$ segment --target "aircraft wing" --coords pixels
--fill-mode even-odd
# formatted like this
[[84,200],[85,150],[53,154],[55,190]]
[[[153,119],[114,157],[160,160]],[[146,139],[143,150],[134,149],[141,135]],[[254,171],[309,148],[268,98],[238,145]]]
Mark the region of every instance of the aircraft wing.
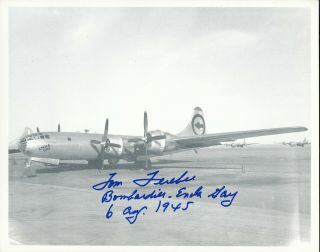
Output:
[[207,147],[221,144],[221,142],[236,141],[234,140],[246,138],[262,136],[273,135],[287,133],[298,132],[308,130],[304,127],[284,127],[282,128],[275,128],[255,130],[243,131],[229,132],[223,133],[207,134],[203,135],[183,136],[179,137],[179,136],[168,139],[168,141],[175,143],[177,147],[184,148]]

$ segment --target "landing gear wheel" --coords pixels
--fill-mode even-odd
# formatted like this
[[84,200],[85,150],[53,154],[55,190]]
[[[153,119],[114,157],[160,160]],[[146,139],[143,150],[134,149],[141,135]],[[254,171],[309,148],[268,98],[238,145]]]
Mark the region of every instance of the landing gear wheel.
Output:
[[117,168],[116,167],[117,163],[118,165],[119,159],[109,159],[108,162],[111,169]]

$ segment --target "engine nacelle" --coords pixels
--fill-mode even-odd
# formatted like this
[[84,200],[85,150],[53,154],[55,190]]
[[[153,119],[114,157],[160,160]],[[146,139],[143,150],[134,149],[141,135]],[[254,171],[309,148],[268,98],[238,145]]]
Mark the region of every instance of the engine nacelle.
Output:
[[111,136],[109,137],[110,143],[112,143],[120,145],[120,148],[109,146],[106,150],[105,148],[105,153],[108,155],[117,157],[121,155],[123,152],[123,139],[121,137]]
[[[163,152],[165,148],[166,143],[166,139],[163,139],[159,140],[154,140],[149,143],[147,147],[149,152],[152,154],[154,154],[161,155]],[[159,130],[154,130],[156,131],[152,131],[148,132],[152,137],[157,136],[162,136],[166,134],[164,132]]]

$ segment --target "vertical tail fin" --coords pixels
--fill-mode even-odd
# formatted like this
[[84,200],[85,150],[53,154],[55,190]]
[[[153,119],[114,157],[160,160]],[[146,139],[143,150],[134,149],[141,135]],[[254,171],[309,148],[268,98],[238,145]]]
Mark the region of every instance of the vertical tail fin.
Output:
[[186,128],[177,135],[180,136],[187,136],[198,135],[202,135],[206,133],[206,128],[203,111],[202,110],[200,107],[195,107],[192,114],[192,117]]

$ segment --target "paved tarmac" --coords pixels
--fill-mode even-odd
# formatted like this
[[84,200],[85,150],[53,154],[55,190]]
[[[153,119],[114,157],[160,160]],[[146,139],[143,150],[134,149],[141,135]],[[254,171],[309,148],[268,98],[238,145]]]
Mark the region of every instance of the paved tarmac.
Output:
[[[60,167],[46,167],[41,164],[34,164],[36,177],[27,177],[24,166],[24,160],[22,154],[15,154],[10,157],[9,168],[9,236],[14,244],[61,245],[217,245],[287,245],[296,240],[310,241],[310,186],[311,162],[310,146],[305,148],[276,145],[264,146],[260,145],[241,149],[223,148],[211,148],[199,150],[199,154],[189,151],[153,159],[153,170],[135,169],[131,163],[119,163],[117,170],[105,170],[100,173],[95,169],[90,169],[81,162]],[[131,183],[133,179],[145,177],[148,173],[159,169],[159,176],[166,178],[178,177],[186,170],[189,176],[196,175],[196,180],[176,185],[165,185],[160,188],[169,195],[175,195],[180,187],[186,186],[188,191],[192,192],[203,185],[203,198],[193,198],[194,203],[189,205],[186,211],[179,209],[175,212],[170,207],[164,212],[155,212],[160,199],[144,201],[116,201],[112,207],[113,217],[106,219],[105,214],[111,203],[101,204],[101,197],[106,190],[96,191],[92,189],[93,185],[103,181],[113,172],[117,172],[116,178],[124,182],[122,186],[113,190],[118,194],[129,194],[138,187]],[[215,200],[206,196],[224,185],[228,192],[238,192],[229,208],[221,206],[219,196]],[[121,212],[129,205],[136,210],[146,205],[148,209],[143,210],[134,224],[130,225]],[[162,203],[168,200],[175,205],[181,203],[183,208],[190,199],[177,199],[173,198],[162,199]],[[159,190],[159,186],[151,185],[138,190],[146,193],[155,190]]]

